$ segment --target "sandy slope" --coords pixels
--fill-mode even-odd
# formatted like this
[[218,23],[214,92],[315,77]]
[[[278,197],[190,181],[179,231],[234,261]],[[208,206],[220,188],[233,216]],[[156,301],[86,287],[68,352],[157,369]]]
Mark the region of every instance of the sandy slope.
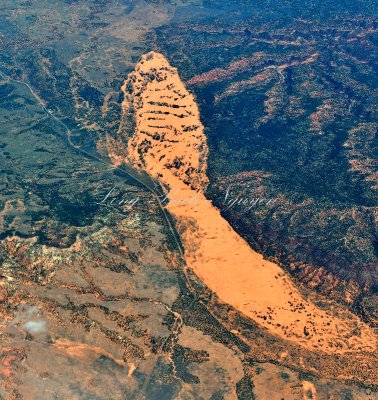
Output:
[[287,274],[277,265],[264,259],[243,240],[221,216],[219,212],[203,194],[208,182],[206,171],[207,145],[197,106],[192,95],[188,92],[180,79],[176,69],[171,67],[163,55],[152,52],[144,55],[123,86],[125,100],[123,106],[124,115],[135,112],[136,131],[128,143],[128,161],[138,168],[143,169],[170,189],[170,201],[166,208],[175,218],[182,236],[187,264],[221,300],[231,305],[275,334],[311,349],[319,349],[329,352],[364,351],[376,351],[376,338],[372,330],[352,314],[344,312],[342,317],[329,314],[304,299]]

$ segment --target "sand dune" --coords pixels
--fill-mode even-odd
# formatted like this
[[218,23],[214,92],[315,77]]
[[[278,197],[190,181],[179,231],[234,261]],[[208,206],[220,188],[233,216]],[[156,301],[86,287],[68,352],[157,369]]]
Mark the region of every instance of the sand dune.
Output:
[[344,312],[342,317],[324,311],[305,299],[293,283],[289,275],[277,265],[264,259],[243,240],[222,217],[219,212],[204,195],[208,180],[206,173],[207,146],[203,126],[200,121],[199,112],[193,96],[187,91],[177,72],[161,54],[151,52],[142,57],[135,70],[128,78],[123,87],[125,98],[123,105],[124,114],[135,112],[136,131],[128,143],[128,161],[138,168],[144,170],[163,184],[170,193],[167,208],[175,218],[185,249],[185,258],[188,265],[204,283],[224,301],[258,323],[272,333],[313,350],[317,349],[328,352],[367,351],[376,351],[376,338],[372,330],[351,313]]

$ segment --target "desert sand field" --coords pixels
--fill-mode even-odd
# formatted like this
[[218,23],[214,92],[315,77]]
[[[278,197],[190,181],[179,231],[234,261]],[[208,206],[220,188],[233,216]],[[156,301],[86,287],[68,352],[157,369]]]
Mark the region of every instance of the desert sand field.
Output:
[[204,129],[194,97],[185,87],[176,69],[171,66],[162,54],[151,52],[142,57],[134,72],[130,74],[123,87],[125,98],[123,105],[124,114],[134,112],[136,127],[134,134],[128,141],[128,162],[159,180],[166,189],[170,200],[166,208],[174,216],[184,246],[186,263],[204,283],[221,299],[274,334],[312,350],[320,350],[332,353],[357,352],[363,351],[374,352],[376,348],[376,337],[373,331],[356,316],[345,311],[339,316],[333,315],[305,299],[288,274],[278,265],[265,259],[251,248],[234,230],[204,195],[208,181],[206,174],[206,163],[208,151]]

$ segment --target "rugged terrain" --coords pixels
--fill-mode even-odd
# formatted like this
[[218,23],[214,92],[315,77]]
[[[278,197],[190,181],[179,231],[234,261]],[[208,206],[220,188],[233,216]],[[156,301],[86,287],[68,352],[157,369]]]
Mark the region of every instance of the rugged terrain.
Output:
[[[258,323],[223,301],[193,273],[183,259],[186,224],[176,225],[165,208],[167,191],[133,168],[122,164],[137,123],[133,109],[125,110],[127,96],[132,94],[133,85],[123,86],[143,54],[153,50],[165,55],[172,71],[179,71],[187,99],[195,99],[201,124],[192,133],[208,140],[207,177],[203,174],[205,164],[199,159],[195,170],[182,169],[194,160],[188,151],[180,161],[167,154],[168,170],[192,183],[195,189],[207,187],[206,194],[235,232],[275,266],[278,262],[305,300],[326,313],[353,321],[362,318],[371,330],[377,324],[376,147],[376,5],[373,1],[266,2],[206,0],[179,1],[161,0],[3,0],[0,9],[0,186],[0,223],[1,365],[0,398],[9,399],[311,399],[376,399],[376,360],[373,353],[332,354],[307,348],[268,330],[269,316]],[[143,167],[138,153],[133,155],[139,169]]]
[[[275,2],[268,17],[262,10],[249,17],[245,12],[249,9],[246,3],[242,18],[238,12],[230,13],[224,18],[205,18],[190,22],[178,19],[176,23],[156,29],[158,48],[178,68],[189,88],[196,95],[209,145],[208,173],[210,181],[208,194],[234,228],[257,250],[273,260],[280,262],[296,279],[311,288],[349,304],[352,310],[363,312],[366,319],[374,324],[377,319],[364,306],[364,299],[376,304],[377,272],[377,164],[375,154],[377,149],[375,100],[376,30],[373,17],[365,18],[359,14],[347,16],[347,9],[338,12],[336,17],[320,18],[322,6],[313,11],[313,18],[303,17],[312,8],[294,6],[289,10],[297,19],[285,19],[285,12]],[[260,199],[258,206],[247,207]]]

